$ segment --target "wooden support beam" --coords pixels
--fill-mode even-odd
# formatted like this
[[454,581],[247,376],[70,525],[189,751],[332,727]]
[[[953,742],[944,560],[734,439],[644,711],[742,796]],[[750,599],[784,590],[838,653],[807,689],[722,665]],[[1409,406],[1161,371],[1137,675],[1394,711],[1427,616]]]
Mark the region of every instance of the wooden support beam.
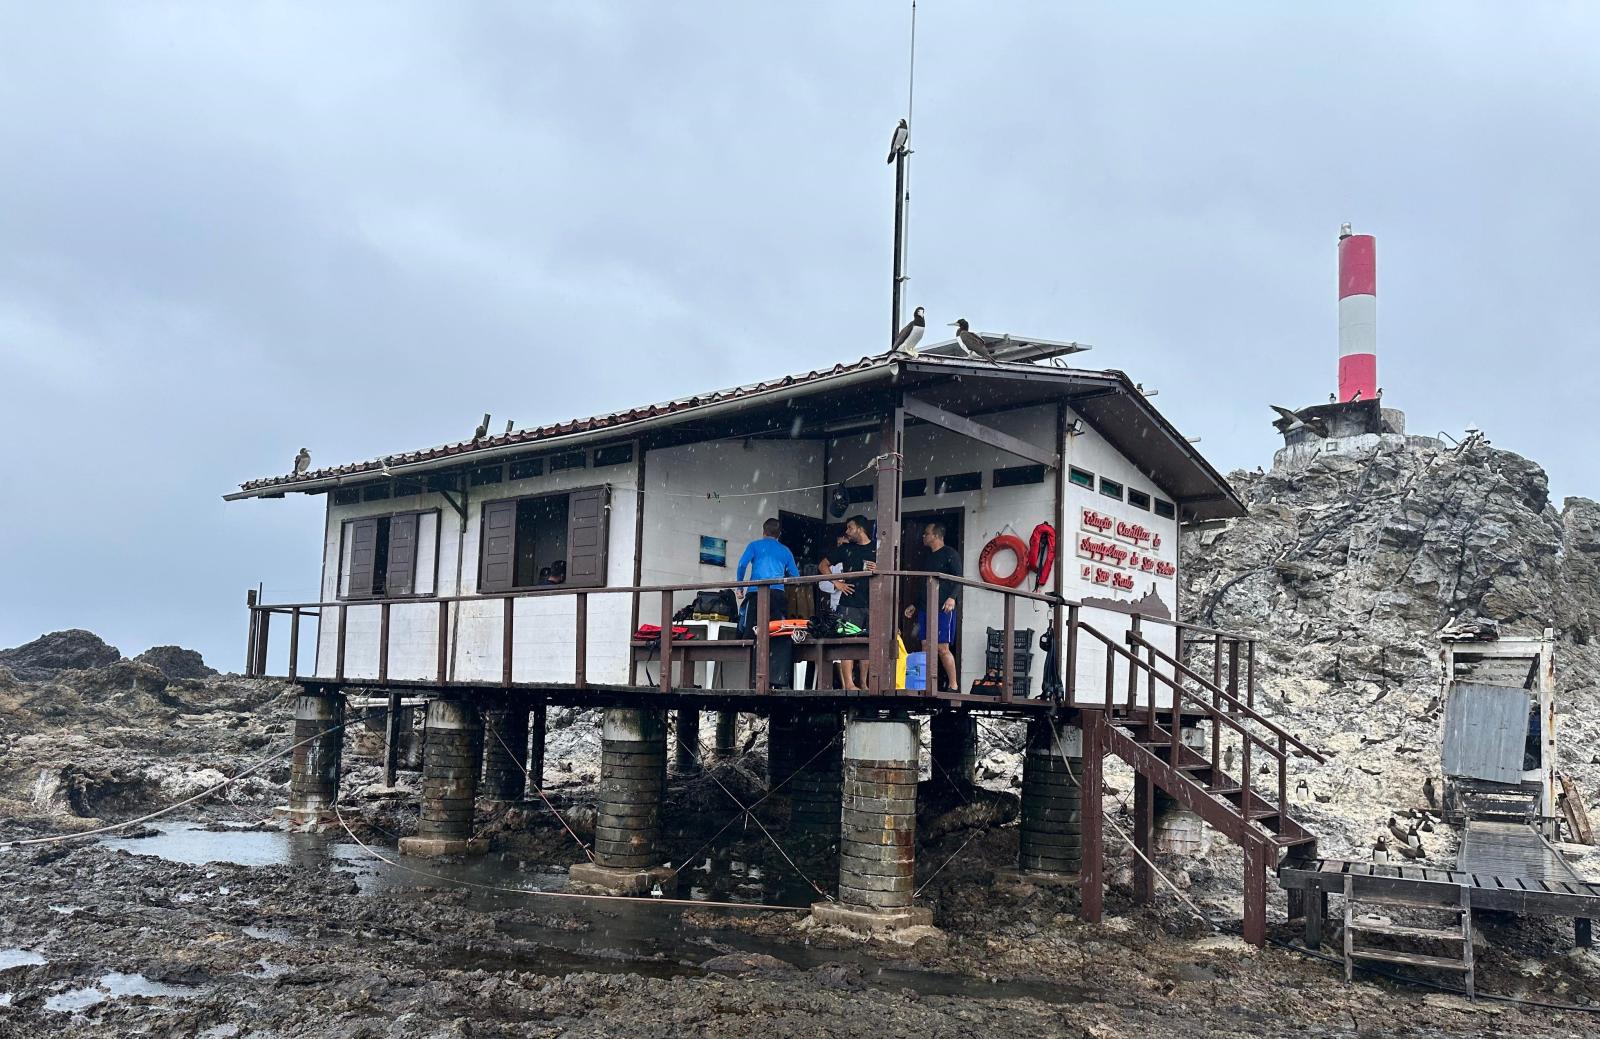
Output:
[[387,682],[389,665],[389,651],[391,616],[391,605],[388,601],[380,604],[380,621],[378,671],[378,682],[383,683]]
[[[1246,942],[1259,948],[1264,947],[1266,938],[1266,890],[1268,862],[1268,846],[1265,841],[1254,837],[1248,837],[1243,841],[1244,859],[1244,907],[1243,936]],[[1249,801],[1247,796],[1243,803],[1248,806]]]
[[[581,689],[587,685],[587,647],[588,625],[588,593],[581,592],[576,595],[575,604],[575,661],[574,684]],[[636,622],[629,634],[638,629]],[[633,599],[637,610],[637,595]]]
[[1054,468],[1060,468],[1061,458],[1059,451],[1049,451],[1016,437],[908,395],[904,400],[904,412],[909,417],[932,424],[983,443],[990,447]]
[[658,687],[660,692],[667,693],[672,691],[671,671],[673,652],[672,638],[673,612],[673,596],[671,591],[665,591],[661,593],[659,646],[660,672]]
[[292,681],[298,678],[298,650],[300,638],[300,625],[301,611],[299,607],[291,609],[291,620],[288,671],[288,678]]
[[439,604],[438,621],[436,680],[439,685],[446,684],[448,676],[449,611],[450,603],[446,600],[441,600]]
[[1101,730],[1105,723],[1105,715],[1097,710],[1082,711],[1082,723],[1084,750],[1080,806],[1082,854],[1080,916],[1086,922],[1097,923],[1102,919],[1104,891],[1103,830],[1103,758],[1105,747]]
[[384,763],[384,785],[392,788],[396,781],[399,735],[399,720],[401,708],[401,694],[390,690],[388,701]]
[[1155,879],[1153,871],[1146,860],[1153,856],[1153,842],[1155,787],[1152,779],[1141,774],[1135,774],[1135,796],[1133,809],[1135,846],[1140,854],[1135,855],[1133,867],[1134,875],[1134,901],[1139,904],[1150,904],[1154,898]]
[[[900,531],[900,496],[903,470],[901,452],[905,410],[897,406],[884,421],[879,435],[875,493],[877,537],[875,558],[877,570],[898,571],[900,567],[899,539]],[[874,577],[869,580],[869,634],[873,651],[870,655],[873,671],[871,687],[877,693],[893,692],[895,686],[895,637],[897,632],[896,583],[895,579]]]
[[509,596],[503,599],[502,634],[502,685],[509,687],[513,684],[515,607],[515,599]]

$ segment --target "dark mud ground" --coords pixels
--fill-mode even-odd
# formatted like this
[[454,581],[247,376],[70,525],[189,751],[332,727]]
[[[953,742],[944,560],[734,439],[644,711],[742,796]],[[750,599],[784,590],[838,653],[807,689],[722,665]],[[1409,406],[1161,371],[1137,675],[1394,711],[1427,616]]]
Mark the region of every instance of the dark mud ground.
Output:
[[[1595,1036],[1600,1016],[1466,999],[1378,980],[1346,985],[1339,966],[1275,947],[1260,952],[1205,926],[1169,891],[1152,908],[1133,907],[1120,881],[1110,888],[1105,924],[1080,924],[1074,892],[1010,896],[994,889],[991,873],[1015,858],[1015,826],[956,830],[919,849],[919,878],[941,934],[906,943],[868,943],[811,926],[803,913],[592,901],[499,892],[421,876],[378,862],[342,833],[317,837],[267,832],[269,808],[282,800],[287,765],[263,771],[260,786],[182,813],[196,832],[165,819],[151,836],[0,847],[0,1037],[141,1035],[186,1037],[815,1036],[930,1039],[946,1036]],[[177,701],[130,729],[113,719],[103,728],[32,723],[2,731],[0,842],[84,828],[91,812],[110,820],[135,817],[202,765],[227,772],[286,742],[288,706],[277,694],[217,703],[179,688]],[[672,853],[695,864],[683,884],[695,896],[803,903],[814,896],[754,827],[731,827],[707,853],[690,856],[737,810],[717,786],[703,778],[674,782]],[[1569,930],[1552,924],[1481,921],[1480,989],[1549,1001],[1594,1003],[1599,953],[1572,951]],[[479,816],[500,852],[476,864],[405,864],[484,887],[560,887],[562,868],[582,855],[539,801],[518,810]],[[374,796],[375,769],[357,738],[349,743],[342,812],[355,832],[385,855],[414,822],[414,799]],[[1218,920],[1236,921],[1238,863],[1223,849],[1206,861],[1180,864],[1193,896]],[[551,763],[555,802],[569,810],[592,803],[594,790],[581,768],[565,776]],[[758,796],[759,754],[720,776],[741,800]],[[155,741],[136,734],[158,720],[184,722]],[[194,863],[156,857],[181,837]],[[802,868],[826,887],[829,866],[802,859]],[[212,851],[259,864],[203,861]],[[38,774],[70,774],[55,792]],[[1279,923],[1274,937],[1298,941],[1297,931]]]

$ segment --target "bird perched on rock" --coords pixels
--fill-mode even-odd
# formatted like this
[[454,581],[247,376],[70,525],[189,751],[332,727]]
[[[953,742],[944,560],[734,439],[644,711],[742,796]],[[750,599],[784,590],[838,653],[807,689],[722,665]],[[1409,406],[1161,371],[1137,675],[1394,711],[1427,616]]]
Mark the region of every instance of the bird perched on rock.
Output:
[[1298,780],[1295,790],[1295,799],[1299,801],[1307,801],[1311,799],[1311,794],[1308,781],[1303,777]]
[[1231,745],[1226,748],[1224,759],[1224,770],[1230,772],[1232,771],[1234,763],[1235,755],[1234,747]]
[[1437,808],[1437,789],[1433,778],[1429,776],[1425,778],[1423,786],[1423,793],[1429,808]]
[[1426,857],[1426,853],[1419,844],[1415,846],[1407,844],[1399,844],[1395,849],[1405,858],[1411,860],[1421,859]]
[[1413,848],[1421,848],[1421,841],[1419,829],[1421,823],[1414,822],[1407,832],[1406,844]]
[[1374,863],[1387,863],[1390,859],[1387,839],[1380,835],[1377,839],[1371,851],[1371,858]]
[[909,127],[906,119],[902,118],[898,123],[893,133],[887,160],[887,164],[892,164],[897,156],[901,154],[907,147],[909,135]]
[[1401,827],[1396,817],[1391,814],[1388,823],[1388,829],[1402,845],[1406,844],[1408,839],[1408,831]]
[[1431,817],[1424,813],[1423,818],[1418,827],[1421,832],[1431,833],[1435,831],[1434,823]]
[[970,331],[969,325],[966,319],[962,318],[951,324],[957,329],[956,338],[958,344],[968,357],[978,357],[992,364],[999,364],[989,346],[982,336]]
[[295,475],[301,475],[308,471],[310,464],[310,454],[307,448],[302,447],[296,456],[293,465],[293,471]]
[[918,355],[917,346],[924,334],[926,326],[923,307],[918,306],[914,311],[913,317],[897,334],[892,345],[891,353],[914,357]]
[[484,439],[488,434],[488,430],[491,417],[490,413],[485,413],[482,420],[475,430],[473,438],[474,441]]

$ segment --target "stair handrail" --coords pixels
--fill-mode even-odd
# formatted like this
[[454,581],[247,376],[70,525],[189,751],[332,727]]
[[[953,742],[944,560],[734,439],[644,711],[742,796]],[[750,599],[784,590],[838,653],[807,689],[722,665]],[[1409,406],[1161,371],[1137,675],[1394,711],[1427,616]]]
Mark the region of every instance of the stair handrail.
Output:
[[[1169,735],[1173,750],[1172,765],[1176,768],[1181,747],[1180,728],[1182,701],[1186,699],[1198,703],[1213,722],[1225,724],[1240,736],[1242,748],[1239,812],[1247,828],[1251,828],[1255,822],[1251,815],[1253,770],[1251,752],[1253,746],[1260,746],[1277,764],[1277,814],[1280,830],[1287,830],[1287,759],[1286,734],[1276,733],[1276,745],[1243,726],[1231,716],[1172,678],[1159,672],[1153,665],[1114,641],[1088,623],[1080,621],[1078,627],[1101,641],[1108,650],[1107,663],[1108,681],[1105,706],[1113,706],[1113,663],[1119,654],[1148,676],[1165,684],[1173,690],[1173,719]],[[1149,725],[1153,730],[1156,711],[1153,700],[1148,706]],[[1214,757],[1210,764],[1214,773],[1221,770]],[[1130,686],[1130,707],[1135,691]]]
[[[1287,730],[1262,716],[1244,703],[1147,640],[1136,632],[1130,631],[1127,635],[1128,640],[1145,648],[1158,658],[1174,667],[1177,671],[1200,684],[1203,689],[1231,705],[1234,709],[1234,714],[1241,714],[1247,719],[1261,724],[1274,734],[1320,764],[1326,763],[1326,758]],[[1201,699],[1196,693],[1194,699]]]
[[[1079,621],[1079,628],[1101,641],[1108,649],[1132,662],[1142,671],[1168,686],[1181,696],[1201,705],[1211,717],[1226,724],[1244,739],[1261,747],[1274,757],[1281,760],[1287,757],[1287,753],[1280,750],[1272,743],[1241,725],[1229,715],[1216,709],[1197,693],[1176,682],[1169,676],[1163,674],[1087,622]],[[1107,707],[1114,706],[1109,686],[1107,692]],[[1152,704],[1148,706],[1153,715],[1155,708]]]

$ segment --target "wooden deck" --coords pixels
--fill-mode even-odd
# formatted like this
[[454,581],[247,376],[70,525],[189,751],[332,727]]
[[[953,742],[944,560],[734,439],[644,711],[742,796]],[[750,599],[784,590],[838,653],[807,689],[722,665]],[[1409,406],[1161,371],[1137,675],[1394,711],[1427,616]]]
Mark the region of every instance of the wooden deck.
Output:
[[1347,877],[1357,894],[1420,907],[1433,908],[1459,904],[1464,890],[1468,908],[1509,912],[1518,915],[1568,917],[1580,922],[1577,929],[1580,944],[1587,944],[1588,921],[1600,918],[1600,884],[1574,878],[1556,879],[1414,865],[1380,864],[1340,859],[1290,860],[1279,868],[1279,885],[1306,906],[1306,942],[1320,942],[1328,894],[1344,895]]

